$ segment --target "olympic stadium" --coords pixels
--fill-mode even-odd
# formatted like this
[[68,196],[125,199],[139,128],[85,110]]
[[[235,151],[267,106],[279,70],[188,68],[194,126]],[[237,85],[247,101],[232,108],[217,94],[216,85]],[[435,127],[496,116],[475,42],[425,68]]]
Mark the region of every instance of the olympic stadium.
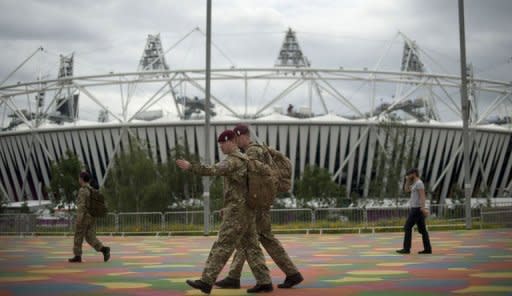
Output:
[[[75,59],[73,55],[61,56],[53,77],[37,77],[32,81],[13,82],[7,76],[0,84],[0,113],[2,130],[0,134],[0,190],[12,201],[49,199],[44,188],[50,184],[50,162],[61,159],[67,150],[74,152],[89,169],[101,185],[105,181],[116,154],[129,146],[129,137],[136,137],[146,143],[155,162],[167,162],[169,150],[180,144],[204,159],[209,144],[210,160],[220,160],[222,156],[214,140],[205,143],[204,110],[211,112],[210,134],[214,136],[240,122],[249,124],[259,140],[279,149],[291,159],[294,166],[294,178],[298,178],[308,164],[328,169],[334,181],[344,186],[347,196],[371,197],[370,187],[389,167],[383,155],[405,154],[413,161],[408,164],[418,167],[431,193],[435,192],[442,203],[456,187],[463,188],[460,76],[433,72],[425,61],[430,56],[421,47],[421,41],[410,40],[404,33],[398,33],[393,42],[400,42],[401,60],[396,60],[396,70],[381,69],[380,63],[387,55],[372,57],[379,62],[374,68],[348,69],[343,67],[315,68],[302,51],[297,34],[290,29],[285,32],[281,48],[276,48],[277,57],[273,66],[262,68],[233,66],[211,69],[212,105],[205,105],[205,69],[175,69],[166,64],[166,55],[171,50],[163,47],[160,35],[148,35],[146,45],[141,44],[142,53],[136,71],[99,73],[85,76],[74,75]],[[471,188],[474,197],[484,192],[489,197],[509,196],[512,189],[512,98],[512,82],[476,77],[470,66],[467,75],[469,84],[471,152]],[[42,53],[45,49],[39,48],[21,64]],[[97,118],[84,118],[85,113],[97,113]],[[196,28],[178,42],[198,33]]]

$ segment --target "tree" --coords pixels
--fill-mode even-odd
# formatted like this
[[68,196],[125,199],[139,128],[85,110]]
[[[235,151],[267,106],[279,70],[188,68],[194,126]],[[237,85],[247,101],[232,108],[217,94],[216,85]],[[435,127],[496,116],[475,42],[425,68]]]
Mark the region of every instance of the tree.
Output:
[[124,151],[115,157],[113,166],[104,186],[104,191],[108,206],[111,211],[123,212],[140,211],[144,210],[143,204],[146,200],[145,197],[149,191],[154,192],[150,188],[155,181],[157,174],[155,165],[148,155],[147,151],[143,150],[138,144],[132,141],[128,151]]
[[31,212],[29,207],[28,206],[27,202],[26,201],[22,203],[20,209],[20,213],[25,214],[30,214]]
[[7,195],[6,197],[2,190],[1,192],[0,190],[0,213],[3,213],[5,205],[8,203]]
[[335,183],[331,178],[331,175],[327,169],[316,166],[311,166],[307,165],[300,180],[296,181],[294,191],[298,207],[302,207],[306,206],[308,202],[314,201],[317,202],[320,207],[333,206],[334,201],[337,205],[342,199],[342,188]]
[[51,194],[52,202],[56,205],[67,204],[70,211],[71,207],[71,204],[75,202],[79,188],[78,177],[82,168],[82,164],[75,154],[68,150],[65,153],[65,157],[56,162],[52,162],[51,167],[51,177],[50,186],[48,190]]
[[183,157],[194,161],[199,158],[190,154],[180,145],[170,151],[167,163],[157,164],[150,156],[145,146],[140,144],[137,139],[130,138],[131,145],[128,150],[115,157],[114,162],[103,189],[110,210],[119,212],[166,211],[170,205],[183,209],[187,206],[185,201],[199,197],[202,193],[201,177],[193,175],[189,172],[183,172],[176,167],[175,159]]
[[374,170],[375,174],[369,192],[370,196],[381,198],[388,197],[399,198],[405,196],[401,187],[403,184],[404,172],[406,168],[413,167],[418,161],[415,157],[412,147],[414,146],[410,139],[407,138],[407,127],[400,123],[395,121],[390,121],[379,124],[378,131],[384,141],[382,144],[377,147],[377,164]]

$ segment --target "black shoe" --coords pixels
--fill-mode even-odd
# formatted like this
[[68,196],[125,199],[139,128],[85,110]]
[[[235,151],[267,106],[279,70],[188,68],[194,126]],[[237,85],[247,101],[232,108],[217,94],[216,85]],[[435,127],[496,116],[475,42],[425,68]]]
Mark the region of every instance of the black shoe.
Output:
[[410,254],[410,250],[404,249],[399,249],[401,250],[396,250],[396,253],[401,254]]
[[215,285],[221,288],[234,289],[240,289],[240,280],[235,279],[228,277],[227,277],[222,280],[215,282]]
[[80,263],[82,262],[81,257],[82,256],[74,256],[73,258],[69,258],[68,261],[68,262],[73,263]]
[[265,292],[265,293],[273,291],[273,287],[272,284],[266,284],[260,285],[258,284],[252,288],[248,289],[247,288],[247,293],[256,293]]
[[417,253],[419,254],[432,254],[432,250],[424,250],[419,252]]
[[278,288],[290,288],[298,284],[304,280],[304,279],[300,273],[298,273],[291,276],[287,276],[285,279],[285,281],[281,284],[278,285]]
[[190,286],[194,288],[202,291],[203,293],[210,294],[212,287],[212,285],[210,285],[200,280],[186,280],[186,283]]
[[110,258],[110,248],[108,247],[102,247],[99,251],[103,253],[104,261],[105,262],[107,262]]

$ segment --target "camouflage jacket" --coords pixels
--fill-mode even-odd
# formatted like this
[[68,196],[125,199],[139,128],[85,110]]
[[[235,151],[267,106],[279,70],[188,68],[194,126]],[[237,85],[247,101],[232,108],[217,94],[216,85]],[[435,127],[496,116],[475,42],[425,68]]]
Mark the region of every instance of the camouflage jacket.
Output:
[[88,199],[91,192],[91,188],[89,184],[82,186],[81,187],[78,192],[78,196],[76,202],[76,209],[77,221],[82,221],[84,217],[88,212],[87,206]]
[[198,163],[192,163],[190,170],[196,174],[204,176],[223,176],[224,180],[224,208],[233,205],[235,206],[245,204],[245,197],[248,193],[247,190],[247,166],[245,160],[244,162],[245,156],[237,149],[228,155],[227,155],[225,159],[211,166]]
[[255,143],[251,142],[245,151],[245,154],[251,159],[255,159],[260,161],[264,163],[265,164],[270,165],[271,163],[271,157],[270,155],[262,145]]

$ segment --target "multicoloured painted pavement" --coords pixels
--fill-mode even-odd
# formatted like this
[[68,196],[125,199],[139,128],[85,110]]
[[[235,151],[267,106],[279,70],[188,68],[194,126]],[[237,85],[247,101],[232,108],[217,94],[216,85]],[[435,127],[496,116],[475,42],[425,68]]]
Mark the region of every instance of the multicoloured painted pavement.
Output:
[[[287,290],[275,288],[273,295],[445,295],[512,295],[512,230],[498,230],[445,231],[431,232],[434,255],[418,255],[417,251],[421,250],[421,237],[416,233],[413,238],[413,255],[397,255],[394,251],[401,247],[402,233],[303,235],[278,235],[305,277],[305,281],[296,288]],[[184,283],[185,279],[198,279],[210,248],[215,237],[100,237],[112,250],[112,261],[104,263],[101,256],[84,243],[84,263],[76,264],[66,263],[71,254],[72,237],[5,237],[0,237],[0,295],[202,295],[200,291],[191,289]],[[243,289],[237,290],[213,289],[212,295],[245,295],[245,289],[254,285],[254,280],[247,265],[242,278]],[[268,256],[267,263],[272,272],[274,285],[282,282],[284,276]]]

